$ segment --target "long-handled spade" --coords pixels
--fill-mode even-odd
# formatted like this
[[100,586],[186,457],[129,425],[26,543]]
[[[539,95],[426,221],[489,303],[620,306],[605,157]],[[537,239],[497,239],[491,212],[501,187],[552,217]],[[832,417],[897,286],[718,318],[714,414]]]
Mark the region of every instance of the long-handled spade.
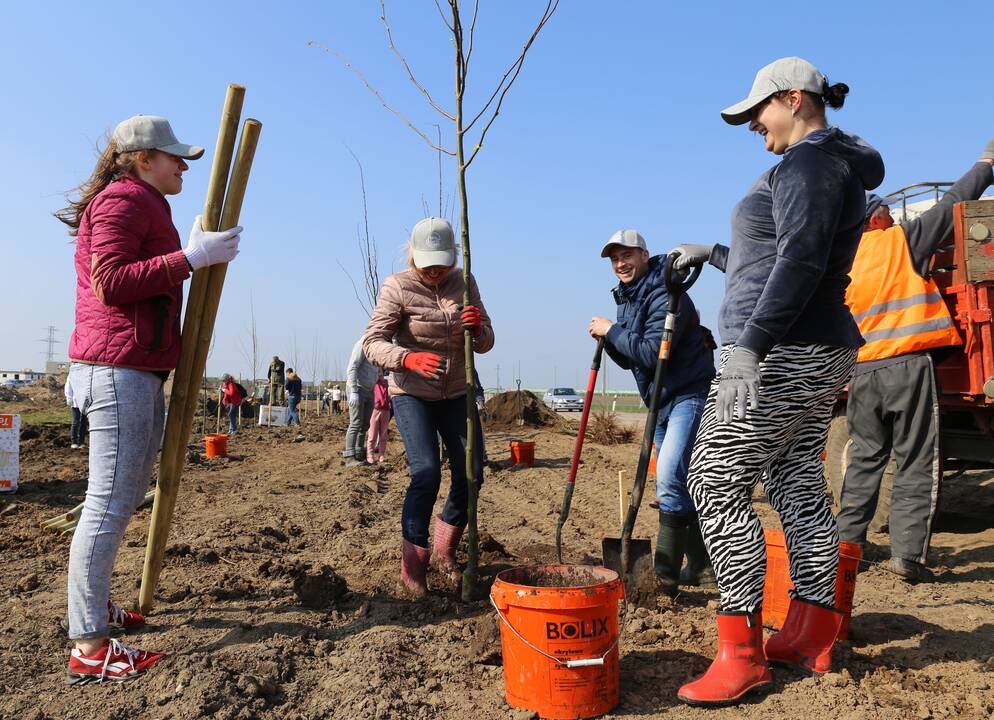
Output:
[[624,579],[628,596],[637,600],[651,597],[654,592],[655,583],[651,542],[647,539],[631,539],[643,494],[654,436],[658,418],[662,381],[665,375],[671,351],[671,343],[681,296],[694,284],[701,272],[701,266],[696,266],[685,280],[679,281],[675,277],[671,266],[675,256],[671,255],[667,260],[664,271],[664,280],[668,295],[668,307],[653,382],[648,414],[646,419],[640,454],[629,506],[620,538],[603,538],[602,543],[604,566],[614,570]]
[[603,336],[598,340],[592,363],[577,437],[572,457],[570,471],[565,485],[563,501],[556,529],[556,550],[557,562],[562,564],[562,529],[569,515],[571,501],[575,487],[575,482],[587,424],[595,390],[597,377],[600,367],[605,340]]

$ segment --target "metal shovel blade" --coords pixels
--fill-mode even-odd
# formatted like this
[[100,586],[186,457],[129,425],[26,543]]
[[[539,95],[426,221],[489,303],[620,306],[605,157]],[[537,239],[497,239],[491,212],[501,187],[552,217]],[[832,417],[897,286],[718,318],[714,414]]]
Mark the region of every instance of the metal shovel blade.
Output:
[[655,601],[655,583],[654,560],[650,540],[632,538],[629,542],[629,568],[624,568],[622,560],[622,538],[602,538],[603,565],[617,572],[623,580],[629,602],[638,606]]

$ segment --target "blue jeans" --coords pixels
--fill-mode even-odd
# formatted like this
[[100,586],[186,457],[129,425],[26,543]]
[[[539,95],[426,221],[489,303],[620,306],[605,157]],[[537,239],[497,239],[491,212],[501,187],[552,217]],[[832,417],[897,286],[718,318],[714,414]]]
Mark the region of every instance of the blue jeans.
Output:
[[299,427],[301,424],[300,418],[297,410],[297,406],[300,400],[299,396],[291,394],[287,395],[288,403],[287,426],[294,425],[294,420]]
[[667,415],[659,417],[655,434],[656,454],[656,491],[660,511],[676,514],[696,514],[696,508],[687,487],[687,476],[691,455],[707,396],[705,391],[700,394],[678,398],[671,406]]
[[229,429],[229,434],[235,434],[237,430],[239,410],[239,406],[229,405],[228,409]]
[[84,506],[70,546],[68,576],[68,611],[70,640],[97,639],[108,635],[108,604],[112,569],[125,530],[135,509],[149,487],[154,460],[160,447],[164,422],[163,381],[153,373],[104,365],[90,365],[73,362],[70,367],[69,377],[75,401],[90,422],[89,473]]
[[[422,547],[428,547],[431,516],[441,486],[441,470],[439,436],[447,449],[451,474],[451,486],[441,514],[443,521],[451,525],[464,526],[468,523],[467,507],[468,492],[465,462],[466,434],[466,396],[436,401],[427,401],[408,395],[400,395],[392,398],[395,418],[407,453],[411,478],[402,509],[402,533],[405,540]],[[483,483],[482,442],[477,442],[474,448],[473,475],[478,487]],[[474,407],[474,419],[478,439],[482,437],[482,429]]]

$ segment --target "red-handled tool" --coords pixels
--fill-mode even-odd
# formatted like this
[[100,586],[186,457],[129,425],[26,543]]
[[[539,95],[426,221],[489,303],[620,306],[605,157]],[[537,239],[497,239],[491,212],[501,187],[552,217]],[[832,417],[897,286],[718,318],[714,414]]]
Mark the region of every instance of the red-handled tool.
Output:
[[589,376],[579,428],[572,457],[570,471],[565,486],[563,502],[556,529],[556,550],[557,562],[562,564],[562,552],[561,543],[562,529],[568,517],[577,473],[588,420],[600,367],[605,339],[602,335],[598,340]]

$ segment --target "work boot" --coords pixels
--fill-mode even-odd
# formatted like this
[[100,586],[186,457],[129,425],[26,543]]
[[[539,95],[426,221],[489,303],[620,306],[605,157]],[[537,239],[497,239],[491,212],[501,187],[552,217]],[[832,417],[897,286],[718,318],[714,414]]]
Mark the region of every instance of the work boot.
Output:
[[703,539],[698,516],[696,514],[690,518],[687,531],[686,552],[687,565],[680,574],[679,585],[706,588],[713,588],[717,587],[716,577]]
[[460,578],[461,574],[456,563],[455,554],[465,527],[448,524],[443,521],[440,513],[435,518],[434,536],[433,541],[434,562],[448,573],[451,580],[456,581]]
[[404,539],[402,543],[401,574],[401,579],[405,587],[416,597],[422,597],[427,594],[426,573],[431,553],[431,548],[420,547]]
[[654,571],[659,580],[663,593],[672,598],[676,596],[679,590],[679,583],[680,571],[683,562],[687,533],[688,516],[660,511],[658,531],[654,560]]
[[782,628],[767,641],[765,648],[767,658],[770,662],[788,666],[806,673],[826,673],[831,671],[831,653],[844,616],[843,611],[806,601],[794,596],[790,600],[787,616]]
[[719,643],[716,657],[704,675],[680,688],[678,696],[681,701],[694,706],[713,706],[734,704],[751,690],[771,684],[772,677],[763,652],[763,642],[761,610],[755,613],[739,612],[718,612],[717,619]]
[[891,557],[887,563],[881,565],[886,570],[897,575],[909,583],[926,582],[934,579],[934,575],[923,564],[913,561],[898,557]]

